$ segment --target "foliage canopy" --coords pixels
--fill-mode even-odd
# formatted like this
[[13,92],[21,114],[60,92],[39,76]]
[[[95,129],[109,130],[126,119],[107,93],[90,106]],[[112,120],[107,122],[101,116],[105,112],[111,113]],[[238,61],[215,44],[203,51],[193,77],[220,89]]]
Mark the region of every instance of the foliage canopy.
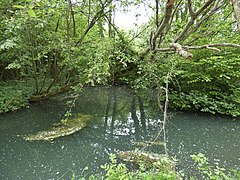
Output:
[[[0,0],[0,77],[1,85],[6,88],[9,81],[24,82],[28,89],[19,86],[14,88],[18,92],[20,99],[15,97],[15,93],[1,91],[0,112],[6,112],[27,104],[28,100],[34,101],[50,97],[58,93],[64,92],[72,88],[77,91],[86,85],[111,84],[126,84],[136,89],[141,88],[157,88],[161,94],[167,73],[171,73],[170,92],[171,107],[177,109],[194,110],[238,116],[240,111],[239,89],[240,85],[239,77],[240,51],[238,26],[234,21],[239,22],[238,5],[235,1],[221,0],[194,1],[190,0],[139,1],[93,0],[14,0],[6,1]],[[148,9],[151,15],[149,22],[131,30],[125,31],[116,26],[114,16],[116,9],[127,11],[128,7],[144,6]]]

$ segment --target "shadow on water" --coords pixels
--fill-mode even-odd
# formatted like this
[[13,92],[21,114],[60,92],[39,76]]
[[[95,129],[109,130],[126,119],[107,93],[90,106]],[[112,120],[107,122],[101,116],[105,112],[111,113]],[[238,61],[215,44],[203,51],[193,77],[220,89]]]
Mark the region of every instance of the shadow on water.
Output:
[[[156,97],[154,91],[148,91],[141,95],[136,95],[131,91],[124,87],[96,87],[94,88],[85,88],[83,92],[76,101],[73,113],[91,114],[93,118],[86,128],[70,136],[60,138],[52,142],[39,142],[41,141],[30,142],[24,141],[22,137],[27,134],[45,130],[54,123],[59,122],[68,109],[67,105],[66,95],[62,95],[50,101],[46,101],[31,105],[30,109],[25,109],[17,112],[0,115],[0,179],[22,179],[26,180],[39,179],[69,179],[74,174],[80,175],[85,167],[89,167],[89,171],[82,173],[97,173],[101,172],[100,165],[105,164],[108,160],[109,154],[125,150],[130,150],[143,147],[137,146],[137,142],[142,142],[153,141],[162,125],[162,115],[158,108]],[[179,169],[183,171],[191,169],[192,163],[190,159],[190,155],[200,152],[204,153],[213,162],[219,163],[226,168],[239,168],[240,162],[240,156],[239,152],[240,146],[239,140],[240,134],[240,125],[239,121],[234,122],[231,118],[206,114],[200,114],[176,112],[172,114],[167,126],[167,146],[169,150],[169,154],[176,157],[179,161]],[[158,145],[144,147],[144,150],[159,153],[163,153],[163,147]]]

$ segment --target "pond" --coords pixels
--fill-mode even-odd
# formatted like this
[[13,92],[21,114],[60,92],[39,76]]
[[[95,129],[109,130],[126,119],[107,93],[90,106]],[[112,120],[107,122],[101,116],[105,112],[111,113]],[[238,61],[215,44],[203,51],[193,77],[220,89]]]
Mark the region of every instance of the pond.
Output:
[[[59,138],[53,141],[25,141],[23,137],[27,135],[48,129],[52,124],[60,122],[69,108],[70,100],[67,95],[61,95],[49,101],[44,101],[30,105],[29,109],[23,109],[19,111],[1,115],[0,120],[0,179],[21,180],[44,179],[70,179],[74,173],[76,176],[98,173],[102,172],[100,165],[105,164],[108,160],[110,153],[116,153],[120,151],[131,150],[138,148],[157,153],[163,153],[163,147],[160,145],[146,146],[138,146],[140,142],[153,141],[161,128],[163,119],[162,114],[157,105],[156,92],[150,90],[142,94],[135,95],[132,91],[125,87],[93,87],[91,88],[85,88],[76,100],[75,105],[72,109],[72,114],[78,113],[91,115],[91,119],[88,123],[87,127],[78,132],[68,136]],[[227,169],[236,168],[240,168],[240,143],[239,139],[240,135],[240,122],[229,117],[220,116],[216,116],[200,113],[196,114],[187,112],[170,112],[167,128],[167,145],[169,154],[178,159],[178,167],[180,171],[187,172],[193,165],[190,155],[202,152],[209,158],[212,163],[218,163]],[[89,170],[84,170],[87,166]],[[161,141],[160,137],[157,141]]]

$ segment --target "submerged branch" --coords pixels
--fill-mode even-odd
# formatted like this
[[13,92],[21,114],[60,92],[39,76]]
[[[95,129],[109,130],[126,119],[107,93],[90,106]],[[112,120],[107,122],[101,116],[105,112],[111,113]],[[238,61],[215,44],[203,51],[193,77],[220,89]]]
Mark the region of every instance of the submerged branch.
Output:
[[76,84],[77,84],[77,82],[73,82],[73,83],[66,85],[54,91],[44,93],[39,95],[35,95],[31,96],[29,101],[32,102],[34,102],[42,100],[47,99],[58,94],[59,94],[69,91],[71,87],[72,86]]

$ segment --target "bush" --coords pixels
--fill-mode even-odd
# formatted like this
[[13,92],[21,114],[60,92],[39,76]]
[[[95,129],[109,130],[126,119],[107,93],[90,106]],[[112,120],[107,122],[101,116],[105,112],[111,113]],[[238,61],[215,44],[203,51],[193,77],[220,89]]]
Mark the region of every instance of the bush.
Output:
[[26,84],[28,83],[19,81],[18,82],[14,81],[9,81],[7,82],[1,82],[0,87],[1,85],[0,94],[0,113],[5,113],[10,111],[14,111],[19,109],[28,105],[29,96],[32,94],[31,91],[31,87]]
[[[161,162],[161,168],[158,163],[153,163],[152,167],[150,168],[146,167],[146,166],[143,161],[143,163],[138,164],[137,168],[130,170],[131,169],[127,167],[127,165],[122,163],[118,164],[116,159],[116,155],[111,154],[110,157],[110,163],[108,164],[102,165],[101,168],[105,171],[105,175],[100,176],[96,176],[92,175],[87,179],[94,180],[98,179],[113,180],[138,180],[136,179],[143,180],[141,179],[148,180],[156,179],[161,180],[170,180],[181,179],[174,169],[168,168],[169,166],[170,161],[169,163],[166,159],[162,160],[165,162]],[[83,180],[86,178],[81,178],[79,179]],[[71,178],[74,180],[75,178],[76,177]]]
[[240,61],[238,57],[234,57],[212,56],[213,57],[204,58],[193,62],[187,61],[180,61],[179,64],[178,70],[174,72],[175,79],[178,85],[179,86],[173,86],[172,91],[170,98],[170,102],[172,107],[176,109],[189,110],[199,110],[205,112],[216,113],[235,116],[240,116],[240,74],[239,70],[240,66]]
[[[160,180],[181,180],[187,178],[182,176],[177,172],[174,169],[168,168],[170,162],[165,159],[164,162],[161,162],[161,168],[157,163],[153,163],[151,168],[146,167],[144,163],[140,163],[134,170],[130,170],[127,165],[122,163],[118,164],[116,159],[116,155],[110,154],[110,163],[100,166],[105,171],[105,175],[98,176],[92,175],[86,179],[95,180],[99,179],[110,180],[144,180],[151,180],[155,179]],[[240,170],[231,170],[228,172],[225,171],[225,169],[218,166],[214,167],[209,165],[208,158],[204,154],[200,153],[195,155],[191,155],[192,159],[197,165],[198,171],[199,169],[201,179],[222,180],[233,180],[240,179]],[[190,179],[193,180],[198,178],[191,175]],[[71,180],[77,179],[74,175]],[[81,177],[80,180],[84,180],[87,178]]]
[[208,160],[208,159],[204,154],[200,153],[199,154],[193,155],[191,155],[193,161],[197,163],[198,169],[200,170],[201,176],[203,179],[220,180],[233,180],[240,179],[240,171],[238,170],[230,170],[229,172],[225,172],[226,170],[218,165],[217,163],[216,166],[217,167],[210,166]]

